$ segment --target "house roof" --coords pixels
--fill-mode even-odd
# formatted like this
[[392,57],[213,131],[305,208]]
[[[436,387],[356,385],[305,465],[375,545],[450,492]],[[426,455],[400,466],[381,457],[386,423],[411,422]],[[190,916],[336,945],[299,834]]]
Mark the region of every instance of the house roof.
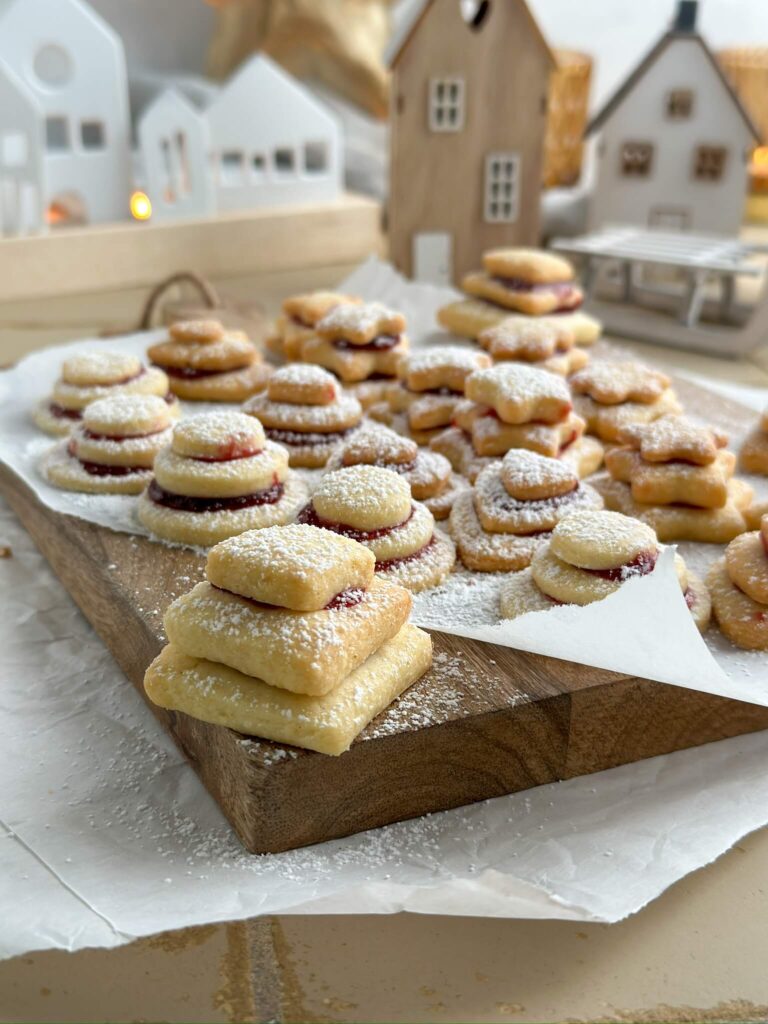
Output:
[[[396,30],[386,50],[385,57],[386,61],[391,68],[395,65],[416,34],[429,9],[433,6],[436,0],[413,0],[402,22]],[[497,3],[517,3],[521,5],[530,24],[533,34],[544,50],[553,66],[557,63],[556,57],[549,45],[525,0],[492,0]],[[462,0],[453,0],[458,4]]]
[[670,30],[662,36],[588,124],[584,135],[588,136],[600,128],[611,116],[625,98],[650,69],[671,43],[680,40],[687,40],[696,42],[709,60],[717,76],[731,99],[736,111],[755,140],[760,142],[761,136],[755,124],[725,75],[718,61],[701,35],[696,32]]

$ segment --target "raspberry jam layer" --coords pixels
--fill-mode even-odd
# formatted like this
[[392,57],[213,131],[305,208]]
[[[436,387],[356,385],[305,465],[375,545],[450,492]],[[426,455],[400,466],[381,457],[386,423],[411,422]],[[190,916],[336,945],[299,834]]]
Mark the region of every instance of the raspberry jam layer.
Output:
[[245,366],[233,367],[223,370],[200,369],[189,367],[177,367],[161,366],[158,364],[153,364],[165,372],[167,376],[177,379],[190,380],[194,380],[220,376],[224,374],[235,373],[247,368],[248,363]]
[[347,339],[341,338],[333,340],[332,344],[336,348],[340,350],[371,351],[384,351],[392,349],[401,341],[401,335],[381,335],[364,344],[357,344]]
[[[322,610],[334,611],[353,607],[362,602],[367,592],[364,588],[350,588],[335,595]],[[229,594],[247,602],[258,608],[276,609],[284,607],[265,602],[261,602],[254,599],[227,589],[209,584],[216,590]]]
[[296,522],[325,529],[361,542],[375,540],[388,535],[406,524],[412,517],[414,512],[413,507],[407,518],[399,524],[389,527],[384,527],[369,531],[359,530],[345,524],[324,519],[318,515],[311,501],[298,515]]
[[265,433],[270,440],[288,446],[308,446],[333,444],[347,436],[354,428],[350,428],[340,431],[326,433],[314,432],[305,432],[275,428],[265,428]]
[[234,437],[224,444],[220,445],[216,455],[206,456],[190,456],[195,461],[209,463],[223,463],[242,459],[255,457],[259,455],[263,452],[263,448],[254,448],[240,442]]
[[78,409],[68,409],[52,401],[49,405],[49,411],[54,418],[61,419],[67,419],[77,421],[82,418],[82,411]]
[[379,561],[377,560],[375,564],[375,571],[379,572],[392,569],[400,565],[409,563],[417,560],[425,556],[428,552],[436,543],[436,537],[433,535],[430,540],[423,546],[419,549],[407,555]]
[[92,476],[99,477],[124,477],[139,473],[148,473],[152,470],[148,466],[112,465],[99,463],[81,459],[77,456],[75,443],[73,439],[67,446],[67,452],[71,457],[75,458],[85,472]]
[[119,435],[113,435],[95,432],[88,429],[83,429],[82,436],[86,439],[96,441],[106,441],[119,443],[156,436],[166,431],[168,427],[164,427],[157,430],[141,434],[135,434],[127,436]]
[[276,480],[270,488],[242,496],[222,498],[202,498],[176,494],[165,490],[153,478],[147,492],[148,496],[155,504],[177,511],[197,513],[231,511],[236,511],[252,507],[269,504],[275,504],[283,497],[284,485]]
[[583,297],[579,289],[574,286],[573,282],[536,283],[513,277],[497,276],[493,278],[510,292],[525,293],[535,293],[554,294],[558,299],[558,311],[566,311],[579,308],[583,301]]
[[408,389],[405,384],[401,382],[401,387],[407,394],[419,396],[426,395],[432,395],[444,397],[464,398],[464,392],[460,390],[455,390],[445,386],[435,388],[416,390]]
[[651,573],[655,567],[658,557],[658,551],[647,550],[639,553],[633,560],[620,566],[607,569],[583,569],[591,574],[607,580],[616,581],[622,581],[635,576],[641,576]]

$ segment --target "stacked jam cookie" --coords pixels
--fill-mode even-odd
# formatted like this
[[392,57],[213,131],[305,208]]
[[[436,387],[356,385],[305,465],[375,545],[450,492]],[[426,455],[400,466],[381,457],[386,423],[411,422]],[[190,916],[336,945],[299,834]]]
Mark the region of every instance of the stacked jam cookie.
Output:
[[750,650],[768,650],[768,515],[763,515],[758,531],[743,533],[732,540],[723,556],[711,566],[706,580],[711,590],[714,615],[722,633],[738,646]]
[[415,441],[400,434],[381,424],[376,423],[365,425],[339,447],[326,464],[329,471],[356,465],[374,465],[391,470],[401,475],[409,485],[413,499],[423,502],[437,520],[447,519],[456,497],[471,486],[464,478],[454,474],[447,459],[438,453],[419,448]]
[[589,363],[589,356],[585,349],[576,345],[576,334],[572,327],[561,324],[553,317],[536,319],[520,316],[513,316],[503,320],[496,326],[482,330],[476,341],[489,353],[495,362],[520,362],[564,376],[569,376]]
[[397,431],[410,437],[420,445],[424,445],[453,422],[456,406],[463,397],[465,380],[472,372],[491,366],[491,359],[483,353],[472,349],[455,346],[436,346],[410,353],[401,359],[398,368],[398,382],[389,385],[385,393],[386,402],[371,406],[369,413],[370,418],[394,427]]
[[460,559],[467,568],[483,572],[516,572],[529,565],[536,552],[561,520],[579,510],[602,508],[602,499],[593,487],[580,481],[572,466],[560,460],[526,450],[512,450],[501,461],[493,460],[479,473],[473,490],[460,494],[453,505],[450,517],[450,526]]
[[408,622],[412,599],[406,589],[374,577],[375,556],[366,547],[336,533],[299,524],[246,533],[218,545],[209,553],[205,580],[172,604],[163,619],[169,644],[148,668],[143,685],[155,704],[244,733],[333,755],[342,754],[368,723],[429,669],[433,655],[429,635]]
[[368,548],[374,555],[376,573],[379,577],[396,582],[414,592],[437,586],[451,571],[455,563],[455,548],[452,540],[435,527],[434,515],[422,504],[413,501],[409,484],[400,474],[375,465],[359,464],[326,474],[312,496],[312,500],[297,516],[298,521],[353,539]]
[[597,361],[573,375],[570,382],[574,397],[574,409],[586,423],[588,432],[609,443],[617,443],[624,427],[634,424],[648,424],[660,418],[679,414],[682,410],[668,376],[661,372],[636,362],[621,362]]
[[356,297],[330,291],[316,291],[289,297],[282,304],[282,312],[276,319],[273,329],[266,342],[267,346],[273,353],[282,357],[288,361],[303,361],[303,343],[315,335],[318,323],[336,306],[344,304],[358,304],[363,301]]
[[264,427],[267,438],[285,446],[289,453],[290,465],[296,467],[319,468],[324,467],[335,447],[352,433],[359,425],[363,415],[360,403],[352,396],[343,394],[336,378],[329,372],[320,367],[304,363],[295,363],[276,370],[269,381],[265,392],[250,399],[244,406],[244,411],[258,418]]
[[291,522],[306,502],[307,492],[304,483],[288,468],[289,458],[285,448],[267,439],[261,423],[252,416],[233,411],[202,414],[182,421],[174,428],[170,444],[160,450],[155,458],[153,478],[138,500],[138,518],[154,535],[169,541],[196,546],[208,546],[245,531]]
[[[529,568],[510,576],[501,587],[500,608],[502,618],[514,618],[531,611],[547,610],[554,605],[571,604],[583,606],[602,600],[618,590],[627,580],[650,573],[655,567],[661,549],[654,531],[645,524],[614,511],[575,511],[557,524],[549,537],[534,554]],[[709,624],[711,608],[709,593],[703,582],[687,568],[682,558],[676,554],[675,566],[682,594],[697,627],[703,632]]]
[[85,408],[70,437],[58,443],[43,459],[42,472],[48,481],[59,488],[87,493],[139,494],[151,480],[153,463],[157,454],[170,440],[173,421],[179,412],[159,396],[122,393],[94,401]]
[[566,461],[581,477],[597,470],[602,460],[602,446],[595,439],[584,437],[585,422],[575,413],[567,383],[559,376],[524,364],[506,363],[471,373],[465,381],[466,400],[458,403],[454,411],[454,425],[432,439],[430,447],[448,458],[454,470],[474,482],[483,467],[512,449],[523,448]]
[[727,438],[718,431],[698,426],[683,417],[669,417],[650,423],[624,427],[618,434],[619,445],[606,453],[607,475],[595,481],[607,508],[637,518],[652,528],[661,541],[689,540],[710,543],[727,543],[746,529],[745,512],[752,500],[752,489],[745,483],[733,477],[736,459],[725,447]]
[[83,411],[91,402],[119,394],[138,394],[160,396],[177,410],[174,397],[169,392],[169,379],[161,369],[145,367],[137,357],[123,353],[106,350],[80,353],[63,361],[59,379],[54,384],[52,394],[41,402],[33,412],[35,424],[47,433],[56,436],[66,436],[82,418]]
[[575,280],[573,267],[566,259],[542,250],[515,248],[487,250],[482,257],[483,270],[466,275],[462,282],[462,287],[468,298],[448,305],[438,312],[438,322],[451,333],[477,340],[483,331],[497,326],[513,314],[536,318],[551,317],[553,322],[573,332],[577,345],[589,345],[599,337],[601,328],[598,322],[579,310],[584,296]]
[[271,367],[262,361],[261,354],[243,332],[228,330],[217,320],[178,321],[170,326],[167,339],[150,346],[148,355],[153,365],[160,368],[169,377],[172,392],[183,400],[239,403],[263,389],[271,372]]

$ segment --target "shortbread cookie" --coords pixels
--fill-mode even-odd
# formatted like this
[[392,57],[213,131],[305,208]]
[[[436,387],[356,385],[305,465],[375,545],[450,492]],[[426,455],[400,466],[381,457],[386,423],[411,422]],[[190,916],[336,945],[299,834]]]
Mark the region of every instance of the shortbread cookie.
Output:
[[453,345],[440,345],[420,349],[411,353],[402,361],[398,375],[406,388],[414,392],[445,392],[463,395],[466,378],[473,372],[491,367],[492,360],[486,355],[472,348]]
[[163,369],[170,379],[171,390],[180,398],[191,401],[241,402],[264,388],[271,371],[256,348],[242,331],[226,331],[220,322],[213,320],[200,321],[182,321],[171,325],[167,339],[149,347],[148,355],[153,364]]
[[472,373],[466,380],[465,393],[468,399],[492,408],[503,422],[514,425],[536,421],[552,424],[560,421],[572,411],[571,395],[565,382],[553,374],[523,364],[503,364]]
[[273,330],[267,340],[267,345],[271,351],[283,356],[290,361],[301,359],[301,345],[308,338],[314,336],[316,324],[329,312],[338,305],[346,303],[356,304],[362,301],[358,298],[329,291],[318,291],[290,297],[282,303],[282,313],[277,319]]
[[636,362],[618,362],[596,361],[573,377],[571,384],[574,394],[586,394],[600,405],[615,405],[627,402],[649,404],[657,402],[664,392],[671,384],[669,377],[661,372]]
[[736,537],[729,545],[725,555],[711,566],[707,579],[712,595],[713,612],[722,632],[739,647],[755,650],[768,650],[768,516],[763,516],[760,530]]
[[403,334],[396,338],[392,337],[380,339],[368,346],[354,346],[343,347],[318,336],[314,336],[303,343],[301,357],[303,361],[316,364],[334,372],[346,385],[365,381],[374,376],[395,377],[400,359],[407,353],[409,347],[407,336]]
[[480,571],[516,571],[529,565],[535,551],[561,519],[579,510],[601,508],[603,501],[590,485],[580,483],[577,474],[568,471],[559,461],[530,452],[510,451],[503,460],[490,462],[478,475],[474,491],[460,495],[454,504],[450,518],[451,531],[461,560],[468,568]]
[[415,500],[424,502],[437,520],[446,519],[454,500],[461,491],[469,487],[468,482],[452,473],[451,466],[445,457],[437,453],[420,449],[414,441],[397,433],[382,425],[369,425],[362,428],[340,445],[328,461],[327,469],[331,471],[347,466],[366,464],[387,468],[401,475],[411,488],[411,495]]
[[[477,340],[481,332],[510,318],[510,309],[482,300],[469,298],[453,302],[440,309],[437,314],[438,323],[446,330],[455,335]],[[538,322],[554,321],[563,327],[572,330],[575,335],[577,346],[588,346],[594,344],[602,333],[602,325],[598,320],[579,309],[572,312],[560,312],[549,317],[525,317],[521,314],[515,314],[523,319],[534,319]]]
[[312,496],[312,500],[299,514],[297,521],[330,530],[358,541],[375,553],[377,575],[397,582],[415,592],[437,585],[449,574],[455,564],[455,549],[451,540],[435,528],[434,517],[424,505],[412,501],[410,487],[402,475],[377,465],[361,464],[343,468],[326,475]]
[[244,405],[244,411],[260,420],[269,439],[285,446],[289,450],[290,464],[295,467],[320,468],[325,466],[335,447],[359,426],[363,416],[362,409],[356,398],[342,393],[340,385],[332,374],[318,366],[300,363],[294,363],[276,370],[263,393],[255,396]]
[[740,466],[746,472],[764,475],[768,475],[768,408],[762,414],[757,425],[744,441],[740,453]]
[[502,456],[512,448],[524,448],[555,458],[583,435],[585,427],[584,420],[570,412],[558,422],[546,423],[536,420],[514,425],[503,422],[492,409],[487,409],[484,413],[473,419],[469,432],[475,452],[482,456]]
[[708,543],[727,543],[747,529],[745,515],[752,498],[752,488],[742,481],[734,478],[729,481],[727,489],[727,500],[723,506],[715,509],[695,507],[681,504],[663,505],[651,505],[639,503],[633,498],[630,486],[605,474],[593,479],[594,486],[602,495],[607,508],[639,519],[654,529],[660,541],[667,542],[686,540]]
[[45,456],[42,466],[43,474],[49,482],[63,489],[88,493],[139,494],[151,479],[153,462],[157,454],[169,441],[175,412],[160,396],[119,394],[91,403],[83,412],[82,420],[74,428],[70,438],[59,443]]
[[573,280],[574,270],[568,261],[551,253],[529,249],[494,249],[483,255],[483,271],[466,275],[462,282],[462,289],[472,296],[489,300],[501,306],[530,315],[542,315],[561,310],[577,309],[583,301],[583,293]]
[[387,378],[374,379],[345,384],[344,391],[359,401],[362,408],[366,411],[376,404],[384,401],[387,390],[392,382]]
[[165,373],[155,368],[146,368],[136,356],[105,349],[101,351],[89,351],[70,357],[63,362],[60,378],[55,382],[51,396],[40,402],[33,412],[34,423],[41,429],[54,436],[67,436],[82,417],[82,412],[87,405],[100,399],[121,394],[153,395],[165,398],[173,410],[173,415],[178,415],[178,406],[174,397],[169,392],[169,382]]
[[377,302],[354,304],[344,304],[335,306],[316,324],[316,331],[319,336],[339,346],[339,344],[365,347],[372,344],[380,347],[384,339],[401,336],[407,326],[403,315]]
[[585,366],[589,361],[589,357],[583,349],[575,347],[576,336],[573,330],[557,324],[554,317],[540,319],[521,317],[510,317],[495,326],[482,331],[478,338],[479,344],[488,351],[496,362],[512,361],[526,363],[566,377]]
[[713,428],[696,425],[686,418],[681,417],[665,417],[650,424],[636,424],[628,426],[621,431],[620,441],[636,450],[644,462],[651,463],[684,462],[699,466],[707,466],[716,461],[719,452],[727,443],[727,435]]
[[[575,511],[556,525],[547,543],[540,546],[534,554],[529,571],[512,576],[503,586],[500,595],[501,617],[512,618],[530,611],[540,611],[557,604],[587,605],[604,599],[619,589],[627,580],[653,571],[660,553],[660,547],[652,528],[613,511]],[[675,556],[675,566],[683,595],[698,627],[703,631],[708,624],[710,613],[709,594],[700,579],[688,571],[681,556]]]
[[744,511],[747,530],[752,531],[760,529],[763,516],[768,515],[768,500],[762,500],[764,501],[752,502]]
[[306,486],[288,467],[288,454],[284,448],[266,439],[261,424],[255,419],[239,412],[221,412],[200,415],[184,421],[175,428],[171,444],[161,450],[155,460],[155,476],[137,504],[139,519],[151,532],[164,539],[190,545],[208,546],[245,531],[290,522],[306,501]]
[[736,459],[731,452],[724,450],[718,452],[715,461],[706,466],[677,461],[652,463],[644,461],[640,453],[627,447],[616,447],[605,454],[606,467],[613,478],[629,484],[633,498],[642,504],[663,505],[680,504],[713,509],[721,508],[728,500],[728,482],[733,475]]
[[321,697],[297,694],[269,685],[226,666],[190,657],[168,645],[152,664],[145,678],[145,690],[154,703],[239,732],[310,749],[329,755],[342,755],[366,725],[429,669],[432,658],[431,640],[428,634],[407,623],[332,691]]

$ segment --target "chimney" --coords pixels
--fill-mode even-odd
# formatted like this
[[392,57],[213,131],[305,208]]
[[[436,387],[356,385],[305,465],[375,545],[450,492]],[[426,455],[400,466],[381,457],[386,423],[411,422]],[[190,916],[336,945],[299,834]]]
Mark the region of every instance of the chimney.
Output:
[[681,33],[694,33],[696,29],[697,10],[698,4],[697,0],[679,0],[678,6],[672,30]]

